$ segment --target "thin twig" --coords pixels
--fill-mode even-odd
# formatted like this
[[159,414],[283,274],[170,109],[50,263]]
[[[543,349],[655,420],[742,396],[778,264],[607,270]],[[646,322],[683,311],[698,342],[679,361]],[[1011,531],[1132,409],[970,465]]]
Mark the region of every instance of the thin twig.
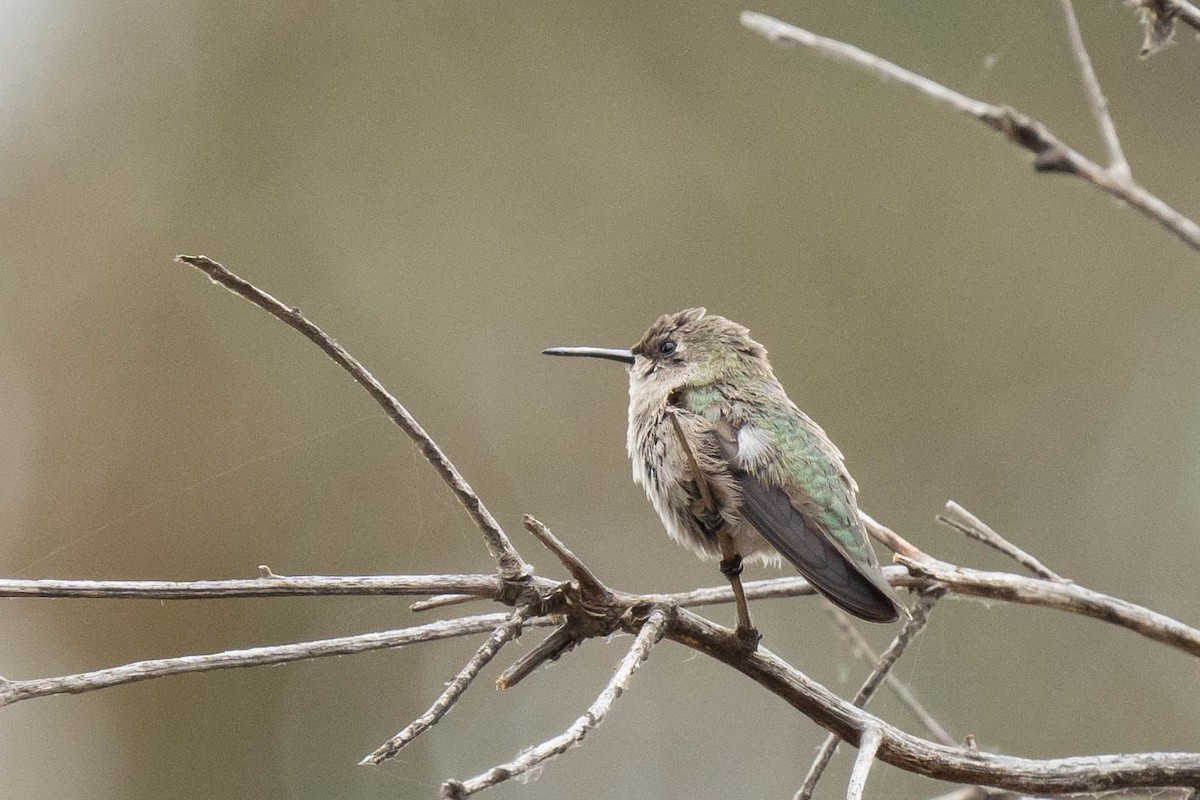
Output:
[[544,663],[556,660],[564,653],[577,645],[578,641],[567,624],[562,624],[534,648],[522,656],[507,669],[502,674],[496,681],[497,689],[504,691],[515,686]]
[[427,599],[413,602],[409,607],[410,611],[417,612],[422,612],[465,603],[483,598],[476,595],[454,593],[456,594],[442,594],[433,596]]
[[748,651],[726,635],[722,627],[681,608],[667,631],[668,638],[704,653],[740,671],[831,732],[856,746],[867,726],[878,725],[883,736],[877,758],[908,772],[957,783],[981,784],[1014,791],[1053,794],[1080,793],[1123,788],[1200,786],[1200,753],[1175,752],[1130,753],[1047,759],[1030,759],[942,745],[909,734],[842,699],[765,648]]
[[504,622],[497,627],[426,712],[362,760],[359,765],[378,765],[394,756],[405,746],[441,720],[465,692],[477,675],[492,659],[507,642],[519,636],[524,622],[529,615],[528,607],[522,607],[514,610]]
[[859,515],[869,535],[894,553],[916,559],[929,558],[925,553],[892,530],[877,521],[860,508]]
[[638,633],[633,643],[604,689],[584,714],[580,717],[563,733],[519,755],[510,762],[493,768],[467,781],[449,781],[442,787],[442,797],[456,800],[523,774],[580,743],[587,734],[604,720],[613,703],[626,689],[633,674],[648,657],[652,648],[662,639],[671,616],[666,609],[659,608],[652,611]]
[[531,515],[524,515],[522,524],[533,536],[556,556],[576,581],[585,596],[598,598],[609,596],[611,592],[580,559],[559,540],[546,526]]
[[1128,179],[1131,175],[1130,167],[1123,153],[1113,120],[1109,112],[1106,99],[1103,93],[1086,48],[1073,6],[1072,0],[1059,0],[1065,19],[1068,38],[1072,52],[1077,63],[1093,117],[1105,144],[1109,157],[1108,170],[1115,175]]
[[804,48],[823,56],[851,63],[884,78],[906,85],[983,123],[1006,136],[1012,142],[1034,154],[1036,170],[1071,174],[1092,184],[1102,191],[1126,202],[1173,233],[1195,250],[1200,251],[1200,226],[1129,178],[1114,174],[1070,148],[1042,123],[1010,107],[993,105],[964,95],[848,43],[820,36],[763,14],[745,11],[741,15],[741,24],[776,44]]
[[454,494],[481,531],[491,555],[498,562],[500,574],[508,580],[518,580],[528,575],[531,571],[482,501],[440,448],[402,404],[357,360],[296,308],[290,307],[233,273],[217,262],[204,256],[178,255],[175,260],[199,269],[213,281],[271,314],[312,341],[328,356],[351,375],[383,409],[390,419],[415,442],[423,455]]
[[882,732],[877,726],[868,726],[861,735],[858,747],[858,752],[847,787],[847,800],[862,800],[868,775],[882,740]]
[[1007,540],[993,529],[953,500],[947,502],[944,514],[936,516],[936,520],[963,533],[967,536],[983,543],[1010,557],[1038,577],[1059,582],[1070,582],[1048,568],[1033,556]]
[[[932,737],[944,744],[952,746],[958,743],[939,721],[921,704],[910,687],[896,676],[894,671],[888,671],[884,681],[901,702],[925,728]],[[848,643],[853,654],[871,665],[878,663],[880,658],[851,621],[849,615],[831,604],[825,605],[839,632]]]
[[[877,661],[871,673],[851,701],[856,708],[864,708],[909,644],[927,625],[932,608],[945,592],[940,586],[922,594],[912,611],[910,619]],[[794,800],[810,800],[820,778],[835,753],[840,741],[836,734],[830,733],[823,743],[800,788],[796,794]]]
[[[346,655],[478,633],[493,629],[509,617],[503,612],[449,620],[443,620],[416,627],[284,645],[259,647],[208,654],[146,660],[112,668],[50,678],[0,681],[0,707],[23,700],[59,694],[76,694],[151,679],[186,673],[277,664],[322,657]],[[528,620],[529,626],[553,624],[547,617]]]

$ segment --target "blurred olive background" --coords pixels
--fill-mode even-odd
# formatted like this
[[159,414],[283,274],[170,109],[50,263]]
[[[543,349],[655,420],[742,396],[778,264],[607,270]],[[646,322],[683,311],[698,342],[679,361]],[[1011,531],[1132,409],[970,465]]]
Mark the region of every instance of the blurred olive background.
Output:
[[[0,6],[0,574],[20,577],[209,578],[253,576],[261,563],[284,575],[491,571],[479,534],[405,437],[309,342],[171,259],[178,252],[207,254],[312,316],[394,390],[457,463],[532,562],[550,576],[562,570],[519,529],[520,513],[539,515],[614,587],[661,592],[721,583],[716,569],[673,545],[631,479],[624,451],[625,377],[618,365],[540,358],[549,344],[631,345],[658,314],[700,304],[750,326],[793,396],[844,449],[868,510],[929,550],[962,564],[1009,569],[1012,564],[932,522],[953,497],[1068,577],[1191,622],[1200,622],[1195,586],[1200,460],[1200,258],[1161,228],[1076,180],[1033,173],[1027,156],[969,119],[845,66],[774,48],[741,28],[731,3],[100,3],[11,1]],[[593,642],[503,696],[489,688],[496,671],[542,635],[534,631],[505,653],[447,720],[381,769],[355,762],[423,710],[476,646],[468,639],[350,658],[183,677],[0,710],[0,796],[16,798],[429,798],[445,777],[468,777],[563,729],[591,702],[629,641]],[[957,737],[975,733],[982,748],[1032,757],[1196,747],[1200,734],[1196,661],[1102,624],[1048,611],[948,600],[898,670]],[[604,726],[532,783],[493,790],[497,797],[790,797],[824,734],[745,678],[670,643],[660,646]],[[764,4],[754,8],[863,46],[958,89],[1034,113],[1080,150],[1101,156],[1055,2]],[[3,601],[0,673],[13,679],[57,675],[136,660],[394,628],[424,621],[402,599],[299,598],[213,602]],[[1113,3],[1080,2],[1081,22],[1137,178],[1193,218],[1200,212],[1200,46],[1190,38],[1147,62],[1135,58],[1142,37],[1132,12]],[[756,603],[768,647],[846,695],[865,677],[812,599]],[[880,767],[867,790],[873,797],[929,798],[945,786]],[[841,753],[819,796],[841,796],[850,758]],[[874,709],[910,731],[920,729],[889,696]],[[863,626],[879,647],[891,631]]]

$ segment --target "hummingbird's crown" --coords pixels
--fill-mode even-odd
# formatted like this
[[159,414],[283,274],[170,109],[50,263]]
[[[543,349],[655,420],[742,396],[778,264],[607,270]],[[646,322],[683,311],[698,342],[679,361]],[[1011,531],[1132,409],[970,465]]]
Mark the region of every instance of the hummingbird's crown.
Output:
[[765,359],[767,352],[762,345],[750,338],[748,329],[724,317],[707,314],[705,307],[695,307],[674,313],[661,315],[632,350],[635,355],[653,356],[663,352],[663,344],[669,342],[687,343],[704,348],[721,349],[729,348],[747,356]]

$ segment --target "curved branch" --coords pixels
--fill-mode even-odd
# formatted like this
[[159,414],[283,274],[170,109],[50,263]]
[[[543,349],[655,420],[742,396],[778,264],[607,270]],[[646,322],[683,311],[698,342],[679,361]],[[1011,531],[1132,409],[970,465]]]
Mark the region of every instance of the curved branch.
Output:
[[864,730],[875,725],[882,735],[877,758],[901,769],[936,779],[997,787],[1014,791],[1056,794],[1142,787],[1200,787],[1200,753],[1146,753],[1092,756],[1038,760],[1000,755],[937,744],[909,734],[850,704],[762,647],[751,653],[739,647],[725,629],[682,609],[667,630],[667,637],[712,657],[740,671],[825,728],[858,747]]
[[1132,179],[1110,171],[1072,149],[1040,122],[1010,107],[994,105],[962,94],[850,44],[818,35],[763,14],[743,11],[740,19],[744,26],[778,45],[804,48],[820,55],[853,64],[879,76],[908,86],[985,124],[1036,156],[1034,164],[1037,170],[1067,173],[1091,183],[1102,191],[1126,202],[1173,233],[1194,250],[1200,251],[1200,225],[1180,213]]
[[199,269],[213,281],[269,313],[306,337],[351,375],[383,409],[390,419],[416,443],[422,454],[451,490],[482,532],[488,549],[499,565],[501,576],[516,581],[531,571],[482,501],[440,448],[402,404],[357,360],[296,308],[287,306],[274,297],[234,274],[219,263],[205,256],[178,255],[175,260]]

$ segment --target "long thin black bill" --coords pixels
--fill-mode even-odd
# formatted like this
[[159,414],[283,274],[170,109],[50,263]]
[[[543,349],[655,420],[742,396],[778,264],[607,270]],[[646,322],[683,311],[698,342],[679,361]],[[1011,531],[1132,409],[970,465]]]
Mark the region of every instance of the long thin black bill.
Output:
[[628,364],[633,364],[635,360],[634,354],[629,350],[592,347],[553,347],[542,351],[544,355],[590,357],[617,361]]

